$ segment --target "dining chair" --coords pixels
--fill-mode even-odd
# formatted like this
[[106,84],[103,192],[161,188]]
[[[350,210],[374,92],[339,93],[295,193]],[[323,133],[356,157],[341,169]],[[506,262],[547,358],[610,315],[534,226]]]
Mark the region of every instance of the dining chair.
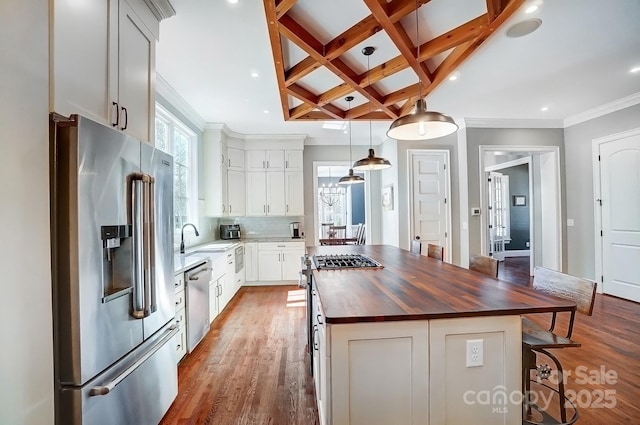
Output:
[[[565,396],[564,375],[561,363],[549,350],[580,347],[580,343],[571,339],[576,311],[571,311],[565,336],[555,332],[556,318],[556,313],[552,314],[550,326],[546,329],[526,317],[522,317],[522,367],[525,410],[525,416],[522,423],[537,424],[533,419],[532,411],[533,407],[530,398],[531,379],[530,371],[535,369],[538,381],[551,377],[551,368],[547,365],[537,365],[537,355],[541,354],[552,360],[556,367],[557,378],[553,380],[557,383],[557,390],[548,385],[542,384],[558,394],[560,421],[555,424],[573,424],[577,418],[577,409],[574,403]],[[533,289],[542,292],[561,298],[576,302],[578,312],[591,316],[593,312],[597,284],[593,281],[576,277],[556,271],[537,266],[534,270]],[[567,404],[572,406],[574,413],[573,417],[567,422]]]
[[427,247],[427,256],[436,259],[443,261],[444,255],[444,247],[434,244],[428,244]]
[[346,238],[346,225],[337,226],[333,225],[329,227],[329,238],[332,239],[340,240],[344,242]]
[[411,241],[411,251],[412,253],[420,255],[421,253],[421,245],[420,237],[418,236],[416,236],[414,240]]
[[326,239],[331,237],[330,232],[330,227],[334,225],[334,223],[321,223],[321,239]]
[[497,278],[498,276],[498,270],[499,262],[494,258],[488,257],[483,255],[475,254],[471,254],[469,261],[469,269],[477,272],[482,273],[490,277]]

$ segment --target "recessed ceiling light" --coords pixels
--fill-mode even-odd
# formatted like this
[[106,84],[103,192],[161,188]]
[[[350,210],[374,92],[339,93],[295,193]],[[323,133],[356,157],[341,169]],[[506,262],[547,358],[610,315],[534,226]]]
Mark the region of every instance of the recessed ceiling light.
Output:
[[264,110],[264,112],[263,110],[264,114],[269,114],[269,110]]
[[631,68],[629,72],[632,73],[636,73],[640,72],[640,66],[636,66],[632,68]]
[[448,79],[451,81],[454,81],[458,79],[459,78],[459,74],[456,72],[455,72],[451,74]]
[[525,11],[526,14],[530,14],[538,10],[538,6],[536,5],[530,5]]
[[541,111],[548,111],[549,109],[549,107],[545,106],[541,108]]
[[542,25],[542,20],[535,18],[533,19],[528,19],[517,23],[508,28],[506,32],[506,35],[511,38],[516,38],[525,36],[530,34],[538,29]]
[[227,0],[228,3],[233,4],[237,4],[238,2],[238,0]]
[[257,78],[259,75],[259,73],[255,71],[252,71],[250,75],[252,76],[250,77]]

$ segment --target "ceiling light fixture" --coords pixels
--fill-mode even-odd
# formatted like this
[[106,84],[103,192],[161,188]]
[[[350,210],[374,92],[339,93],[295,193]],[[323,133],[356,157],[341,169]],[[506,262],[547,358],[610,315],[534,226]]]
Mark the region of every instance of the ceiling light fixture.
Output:
[[[347,176],[341,177],[339,180],[338,184],[343,185],[348,185],[355,184],[364,183],[364,178],[358,175],[355,175],[353,168],[350,168]],[[351,118],[349,114],[351,107],[351,102],[355,98],[352,96],[348,96],[344,99],[348,102],[348,109],[347,114],[349,119],[348,123],[349,137],[349,162],[352,163],[352,145],[351,138],[352,140],[351,131]]]
[[252,71],[250,75],[251,75],[251,77],[255,78],[259,77],[259,73],[256,71]]
[[[367,157],[359,160],[354,163],[352,167],[353,170],[379,170],[392,167],[390,161],[384,158],[376,157],[372,144],[372,121],[370,116],[369,118],[369,133],[370,145]],[[375,50],[374,46],[363,47],[362,52],[367,58],[367,68],[368,82],[367,86],[370,91],[371,87],[370,62],[370,56]],[[369,116],[371,113],[371,107],[372,99],[369,97]]]
[[640,72],[640,66],[636,66],[636,67],[631,68],[629,72],[632,73],[636,73]]
[[540,110],[544,112],[549,110],[549,107],[545,106],[541,108],[542,109]]
[[[426,101],[422,97],[422,80],[418,74],[419,82],[418,98],[412,112],[395,120],[391,125],[387,133],[388,137],[398,140],[426,140],[445,136],[454,133],[459,127],[451,117],[442,113],[433,111],[427,111]],[[416,7],[415,11],[416,19],[416,37],[417,51],[416,60],[420,60],[420,47],[418,5],[418,1],[416,0]]]

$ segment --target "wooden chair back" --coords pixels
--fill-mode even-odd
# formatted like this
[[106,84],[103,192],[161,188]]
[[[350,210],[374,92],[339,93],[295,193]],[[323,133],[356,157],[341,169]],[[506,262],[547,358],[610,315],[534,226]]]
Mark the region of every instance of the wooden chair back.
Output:
[[470,255],[469,264],[469,269],[486,275],[493,278],[498,278],[498,270],[499,262],[494,258],[489,257],[477,254]]
[[411,245],[411,251],[412,253],[420,255],[421,253],[421,242],[419,236],[416,236],[414,240],[412,240]]
[[576,277],[556,271],[541,267],[536,266],[534,270],[533,288],[557,297],[573,301],[577,304],[577,311],[590,316],[593,312],[596,290],[597,286],[596,282],[586,279]]
[[329,238],[334,239],[346,239],[346,225],[341,225],[343,226],[330,226],[329,229]]
[[322,239],[326,239],[330,237],[330,227],[334,225],[334,223],[322,223],[321,226],[321,234],[320,238]]
[[443,261],[444,257],[444,247],[443,247],[439,245],[432,244],[428,244],[427,247],[428,248],[427,252],[427,256],[436,259]]
[[366,229],[365,224],[360,223],[359,227],[358,232],[356,236],[357,242],[356,240],[356,244],[360,245],[364,245],[365,243]]

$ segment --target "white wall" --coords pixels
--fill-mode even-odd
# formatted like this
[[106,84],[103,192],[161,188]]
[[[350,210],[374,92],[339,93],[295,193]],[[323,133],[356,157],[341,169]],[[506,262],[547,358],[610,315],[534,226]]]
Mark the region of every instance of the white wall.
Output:
[[399,176],[397,170],[398,158],[397,141],[390,139],[379,146],[376,154],[389,160],[392,164],[392,168],[380,171],[380,191],[387,186],[393,186],[393,201],[394,209],[390,211],[381,210],[381,243],[386,245],[399,246],[399,234],[398,181]]
[[598,138],[640,127],[640,105],[636,105],[564,129],[564,135],[566,155],[567,218],[574,219],[574,227],[566,227],[567,255],[567,272],[573,275],[599,280],[595,275],[594,265],[595,261],[594,218],[593,174],[592,161],[592,140]]
[[0,157],[3,161],[0,171],[0,221],[3,227],[0,248],[0,269],[2,273],[2,295],[0,299],[0,340],[3,344],[0,354],[0,422],[4,425],[42,425],[53,424],[53,353],[49,230],[48,75],[48,0],[28,0],[14,2],[0,1],[0,127],[2,131],[0,142]]

